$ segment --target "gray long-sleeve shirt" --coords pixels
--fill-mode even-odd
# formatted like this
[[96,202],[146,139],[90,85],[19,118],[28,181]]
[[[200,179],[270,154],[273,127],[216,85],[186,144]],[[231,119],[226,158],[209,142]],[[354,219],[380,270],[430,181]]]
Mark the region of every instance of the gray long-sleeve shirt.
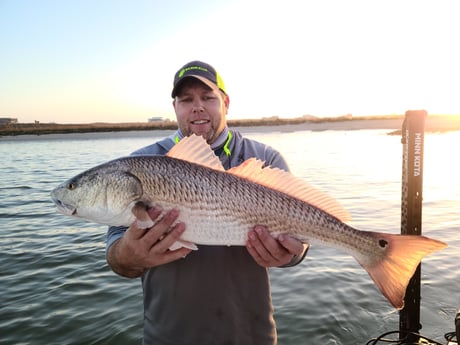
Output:
[[[250,255],[245,247],[199,246],[199,250],[191,252],[186,258],[147,270],[142,277],[144,296],[144,344],[171,345],[243,344],[272,345],[277,343],[270,289],[268,270],[258,265]],[[282,156],[272,148],[261,143],[243,137],[239,132],[232,130],[230,140],[227,144],[227,154],[221,147],[215,150],[225,169],[237,166],[248,158],[255,157],[263,161],[268,165],[288,170],[288,166]],[[174,135],[136,151],[132,154],[166,154],[175,144]],[[107,239],[107,248],[123,235],[127,228],[119,227],[109,227]]]

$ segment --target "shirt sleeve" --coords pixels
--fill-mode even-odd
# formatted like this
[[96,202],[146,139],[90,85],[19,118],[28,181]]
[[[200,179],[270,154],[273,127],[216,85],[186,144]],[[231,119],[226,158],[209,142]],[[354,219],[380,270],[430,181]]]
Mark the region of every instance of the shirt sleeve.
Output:
[[297,265],[301,262],[303,261],[303,260],[306,256],[309,248],[309,244],[304,244],[304,248],[302,253],[299,255],[294,256],[292,260],[288,263],[282,266],[279,266],[279,268],[292,267]]
[[270,147],[267,147],[267,154],[266,165],[284,170],[288,172],[290,172],[289,166],[284,158],[279,152],[275,150]]
[[107,252],[111,245],[119,239],[122,238],[127,229],[127,227],[123,227],[111,226],[108,229],[106,239],[106,252]]

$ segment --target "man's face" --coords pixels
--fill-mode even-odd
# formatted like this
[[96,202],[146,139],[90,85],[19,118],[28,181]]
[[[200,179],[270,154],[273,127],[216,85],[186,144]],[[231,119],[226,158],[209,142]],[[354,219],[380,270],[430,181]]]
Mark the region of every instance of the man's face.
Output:
[[219,90],[212,89],[194,77],[184,80],[173,103],[179,127],[184,136],[188,136],[194,133],[203,137],[210,145],[214,142],[226,126],[226,116],[229,104],[229,98]]

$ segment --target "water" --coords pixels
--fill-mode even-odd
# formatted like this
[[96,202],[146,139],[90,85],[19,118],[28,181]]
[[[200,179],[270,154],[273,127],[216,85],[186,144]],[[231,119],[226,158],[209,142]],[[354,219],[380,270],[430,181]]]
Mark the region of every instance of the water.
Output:
[[[139,281],[119,277],[110,271],[105,260],[105,227],[76,220],[56,213],[48,192],[59,183],[85,169],[110,159],[121,156],[171,133],[167,131],[155,132],[96,134],[36,137],[32,140],[13,138],[0,138],[0,153],[2,157],[0,188],[0,274],[2,293],[0,304],[0,344],[139,344],[142,336],[142,293]],[[401,168],[402,147],[399,136],[388,136],[384,130],[334,131],[313,132],[309,131],[288,132],[281,128],[243,129],[247,136],[267,143],[280,150],[289,162],[293,173],[337,198],[353,216],[352,224],[360,229],[399,233],[400,223]],[[306,259],[297,267],[271,270],[272,288],[280,345],[299,344],[361,344],[385,332],[399,329],[399,315],[380,294],[367,274],[351,257],[325,247],[312,247]],[[425,140],[423,233],[449,243],[449,248],[428,257],[424,261],[422,271],[421,333],[442,343],[444,333],[452,331],[455,313],[460,306],[459,220],[460,186],[458,179],[459,163],[455,150],[460,144],[460,131],[442,134],[427,134]]]

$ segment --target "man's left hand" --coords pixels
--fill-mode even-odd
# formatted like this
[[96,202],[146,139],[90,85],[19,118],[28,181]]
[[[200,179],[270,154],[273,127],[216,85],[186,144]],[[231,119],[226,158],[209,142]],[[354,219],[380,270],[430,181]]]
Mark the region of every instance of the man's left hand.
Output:
[[286,234],[282,234],[275,238],[271,235],[266,227],[258,225],[248,232],[248,238],[246,246],[250,254],[259,265],[265,267],[278,267],[286,265],[292,262],[294,258],[303,254],[305,247],[303,243],[296,239]]

